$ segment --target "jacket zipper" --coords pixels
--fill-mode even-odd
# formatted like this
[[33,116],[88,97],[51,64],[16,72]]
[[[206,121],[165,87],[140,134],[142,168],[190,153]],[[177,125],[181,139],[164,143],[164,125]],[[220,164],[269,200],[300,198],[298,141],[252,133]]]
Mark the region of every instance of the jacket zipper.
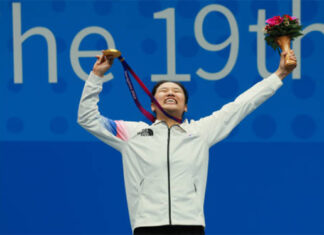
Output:
[[167,161],[168,177],[168,196],[169,212],[169,224],[172,225],[171,216],[171,198],[170,181],[170,159],[169,161],[170,157],[169,155],[170,149],[169,151],[170,141],[170,129],[168,126],[168,134],[167,151]]

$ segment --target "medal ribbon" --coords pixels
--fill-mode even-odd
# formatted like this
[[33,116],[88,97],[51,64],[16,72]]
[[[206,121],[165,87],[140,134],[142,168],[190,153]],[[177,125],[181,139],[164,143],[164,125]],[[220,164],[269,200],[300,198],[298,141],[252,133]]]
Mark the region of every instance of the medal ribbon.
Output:
[[162,111],[164,115],[182,124],[182,120],[172,116],[165,111],[158,102],[138,76],[135,73],[128,64],[122,56],[118,57],[118,58],[122,64],[124,71],[125,78],[133,99],[136,105],[139,109],[151,122],[155,122],[156,118],[149,112],[143,108],[139,101],[135,91],[134,87],[130,78],[129,73],[129,71],[144,91],[150,98],[153,103]]

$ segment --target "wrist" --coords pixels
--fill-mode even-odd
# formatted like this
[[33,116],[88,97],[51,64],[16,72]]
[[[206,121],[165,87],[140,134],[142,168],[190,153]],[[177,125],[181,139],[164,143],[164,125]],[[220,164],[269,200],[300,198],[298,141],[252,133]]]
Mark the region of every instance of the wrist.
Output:
[[93,73],[97,76],[103,78],[104,76],[104,74],[100,72],[99,72],[96,70],[92,70]]
[[282,80],[290,73],[287,73],[287,72],[280,69],[279,69],[274,73]]

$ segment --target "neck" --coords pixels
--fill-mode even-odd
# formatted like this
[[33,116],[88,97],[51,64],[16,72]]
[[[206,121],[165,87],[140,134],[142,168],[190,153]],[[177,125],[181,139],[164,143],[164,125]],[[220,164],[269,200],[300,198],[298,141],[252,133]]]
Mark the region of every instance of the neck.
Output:
[[[159,120],[166,122],[166,124],[167,124],[169,128],[174,125],[179,124],[178,122],[164,115],[158,115],[157,118]],[[180,119],[182,118],[176,117]]]

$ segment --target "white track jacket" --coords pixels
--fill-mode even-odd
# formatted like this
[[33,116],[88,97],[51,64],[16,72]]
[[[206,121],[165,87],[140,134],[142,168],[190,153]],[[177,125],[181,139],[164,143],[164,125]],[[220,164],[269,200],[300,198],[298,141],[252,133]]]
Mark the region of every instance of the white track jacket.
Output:
[[232,102],[225,105],[219,110],[197,121],[191,120],[190,123],[186,120],[181,124],[168,128],[165,122],[157,120],[151,125],[141,122],[118,121],[109,119],[101,115],[98,109],[99,94],[102,89],[102,79],[91,73],[85,84],[78,110],[78,122],[81,126],[107,144],[121,152],[122,156],[124,178],[128,208],[132,230],[137,227],[148,226],[175,225],[201,225],[205,227],[204,208],[205,191],[207,176],[209,153],[209,148],[226,137],[240,121],[276,92],[275,91],[283,84],[281,80],[277,75],[273,74],[259,82],[239,96]]

